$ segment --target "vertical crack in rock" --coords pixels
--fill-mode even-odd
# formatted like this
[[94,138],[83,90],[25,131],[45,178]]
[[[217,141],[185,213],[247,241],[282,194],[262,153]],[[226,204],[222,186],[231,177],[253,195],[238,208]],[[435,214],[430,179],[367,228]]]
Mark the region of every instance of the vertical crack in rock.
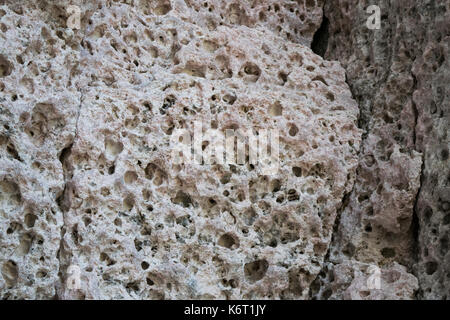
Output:
[[413,134],[413,145],[415,150],[419,152],[420,152],[419,148],[418,148],[416,140],[417,138],[417,130],[419,114],[419,110],[418,109],[415,101],[414,100],[414,94],[416,90],[417,86],[417,79],[414,73],[412,72],[411,71],[411,75],[413,79],[413,86],[411,92],[411,99],[412,109],[414,116],[414,122],[412,136]]
[[[319,297],[317,295],[320,290],[321,282],[320,278],[325,276],[328,271],[329,266],[333,264],[330,257],[331,255],[331,251],[334,246],[340,223],[342,214],[346,209],[348,205],[350,200],[350,196],[354,193],[356,183],[356,179],[352,178],[352,186],[350,191],[344,194],[341,203],[341,207],[337,211],[337,213],[332,230],[331,240],[328,246],[326,255],[325,255],[321,270],[317,275],[312,284],[309,291],[309,299],[316,299]],[[358,128],[362,130],[362,137],[364,137],[366,131],[360,127],[361,110],[358,105],[359,113],[356,122],[358,124]],[[347,78],[347,74],[345,74],[345,81],[352,95],[353,99],[358,102],[355,98],[351,87],[349,83]],[[361,149],[363,145],[363,140],[362,140],[357,154],[358,156],[358,162],[357,167],[359,167],[360,157],[361,153]],[[347,179],[347,184],[349,181]],[[358,172],[358,169],[355,171]]]
[[[420,245],[419,241],[420,229],[420,224],[418,214],[418,204],[422,189],[424,176],[425,162],[424,155],[422,155],[422,163],[420,173],[420,182],[418,190],[416,196],[414,200],[413,209],[412,223],[413,241],[413,251],[414,265],[412,269],[412,273],[417,277],[419,277],[417,265],[420,260]],[[423,299],[423,291],[420,286],[415,295],[415,299]]]
[[63,169],[64,185],[61,195],[55,200],[62,214],[62,225],[60,229],[60,245],[58,251],[59,271],[58,269],[59,282],[56,287],[56,298],[61,299],[64,295],[65,286],[64,275],[65,271],[62,267],[62,256],[64,253],[64,238],[66,221],[65,212],[67,211],[67,207],[65,203],[65,196],[67,189],[67,170],[65,162],[70,155],[73,141],[69,146],[63,149],[59,158]]
[[324,58],[326,51],[327,53],[329,34],[329,21],[327,17],[326,18],[325,13],[323,13],[323,19],[321,24],[319,28],[314,35],[313,40],[311,44],[311,48],[313,52]]
[[76,115],[74,136],[70,144],[61,151],[59,158],[63,171],[64,187],[62,193],[56,200],[58,206],[62,214],[63,226],[62,224],[60,234],[61,232],[60,246],[58,251],[59,269],[58,273],[60,282],[57,286],[57,297],[63,299],[65,295],[66,285],[65,286],[66,280],[67,267],[62,261],[64,256],[70,257],[71,253],[69,252],[69,248],[65,248],[64,243],[64,236],[66,232],[66,214],[70,207],[69,201],[66,197],[70,189],[68,189],[68,184],[70,184],[73,174],[73,170],[69,161],[71,154],[73,145],[76,143],[78,136],[79,121],[82,110],[83,100],[83,89],[79,89],[80,97],[80,101]]
[[[353,180],[351,191],[344,194],[341,207],[338,209],[335,221],[333,226],[331,238],[323,263],[321,272],[319,272],[316,278],[313,282],[320,286],[320,281],[319,277],[326,274],[330,260],[330,255],[339,226],[342,213],[347,207],[349,203],[350,195],[354,192],[355,180]],[[311,50],[325,59],[325,54],[327,53],[329,37],[329,20],[325,14],[325,10],[326,0],[323,6],[322,21],[319,28],[314,35],[311,45]],[[314,290],[317,290],[313,284],[309,291],[309,299],[316,299]],[[359,111],[357,123],[359,128],[362,129],[361,122],[361,115],[362,113],[358,103],[358,107]],[[347,74],[345,76],[345,80],[352,94],[353,99],[358,102],[359,101],[354,97],[351,85],[348,81]],[[363,143],[362,141],[358,153],[358,157],[359,157]],[[363,130],[363,137],[367,135],[367,130]],[[334,55],[331,51],[329,55]]]
[[[422,161],[419,176],[419,186],[415,197],[413,205],[411,226],[412,230],[413,245],[412,246],[414,263],[411,269],[412,273],[417,277],[419,277],[417,267],[420,257],[420,252],[419,254],[420,246],[419,242],[420,226],[418,214],[418,203],[420,196],[422,188],[424,176],[425,160],[425,154],[421,153]],[[411,75],[413,79],[412,97],[411,102],[414,115],[413,140],[413,146],[416,151],[422,151],[417,145],[417,132],[419,117],[419,111],[417,107],[416,103],[414,99],[414,94],[416,91],[418,85],[416,76],[412,70]],[[415,298],[418,299],[422,298],[422,290],[420,286],[419,287],[415,294]]]

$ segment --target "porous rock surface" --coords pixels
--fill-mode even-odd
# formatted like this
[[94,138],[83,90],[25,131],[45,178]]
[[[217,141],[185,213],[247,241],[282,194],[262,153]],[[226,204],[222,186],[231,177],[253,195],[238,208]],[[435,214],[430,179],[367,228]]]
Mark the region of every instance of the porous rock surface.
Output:
[[[309,298],[311,284],[322,269],[332,236],[335,220],[343,206],[343,197],[352,190],[360,146],[361,130],[357,128],[358,108],[345,81],[345,72],[338,62],[324,60],[307,48],[321,20],[321,3],[314,1],[212,1],[156,1],[30,1],[19,5],[14,1],[0,1],[1,50],[0,151],[0,292],[3,299],[57,299],[294,298]],[[192,133],[194,120],[216,129],[278,129],[280,133],[280,167],[276,175],[263,175],[258,165],[195,165],[188,163],[173,166],[171,136],[176,129],[184,128]],[[70,4],[80,5],[82,16],[80,30],[68,28],[66,7]],[[80,288],[66,285],[74,265],[80,269]],[[404,277],[400,276],[396,287],[405,288]],[[396,229],[395,221],[379,221]],[[406,155],[396,149],[394,156],[400,159]],[[402,272],[403,268],[395,266],[392,272]]]
[[357,280],[349,276],[348,268],[358,270],[361,263],[379,265],[383,270],[388,270],[398,263],[405,267],[401,270],[396,266],[399,281],[392,281],[396,286],[402,278],[410,278],[409,290],[398,292],[396,287],[389,286],[389,295],[400,298],[441,299],[450,299],[450,261],[449,244],[450,218],[449,99],[450,66],[449,57],[450,31],[450,1],[377,1],[381,14],[381,29],[372,31],[365,26],[369,15],[365,9],[374,3],[370,1],[345,0],[341,1],[326,1],[324,12],[326,23],[317,44],[325,53],[325,58],[339,60],[346,70],[348,82],[361,110],[359,126],[364,130],[355,185],[337,225],[329,256],[323,270],[313,286],[312,297],[325,299],[330,298],[344,298],[347,288],[353,288],[352,292],[360,290],[364,299],[379,298],[373,295],[377,292],[358,289]]
[[[366,28],[368,1],[277,0],[233,1],[155,0],[93,1],[0,1],[0,296],[4,299],[99,299],[251,298],[338,299],[446,299],[450,298],[448,241],[450,224],[449,131],[449,1],[377,1],[381,11],[381,30]],[[208,129],[280,129],[280,169],[276,175],[264,175],[258,165],[173,165],[171,139],[179,129],[193,130],[192,121],[200,121]],[[67,26],[69,4],[81,8],[80,30]],[[75,290],[67,285],[75,265],[80,271],[80,288]],[[208,151],[209,140],[201,146]]]

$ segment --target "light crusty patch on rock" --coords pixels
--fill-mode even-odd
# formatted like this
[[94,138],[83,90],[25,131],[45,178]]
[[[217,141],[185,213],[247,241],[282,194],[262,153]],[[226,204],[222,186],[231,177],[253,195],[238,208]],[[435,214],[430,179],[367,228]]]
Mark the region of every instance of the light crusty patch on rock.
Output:
[[[31,81],[33,90],[2,102],[3,139],[2,154],[2,227],[15,223],[20,226],[11,233],[1,232],[2,297],[52,297],[57,286],[59,298],[121,298],[144,299],[177,298],[307,298],[310,285],[320,270],[331,239],[333,225],[344,195],[352,190],[360,141],[360,131],[356,125],[358,109],[345,82],[345,73],[338,63],[325,61],[302,45],[287,41],[269,28],[255,27],[242,22],[225,23],[212,29],[183,17],[181,1],[172,1],[168,7],[161,1],[147,13],[138,6],[122,4],[94,6],[82,20],[83,33],[66,31],[60,35],[58,27],[36,22],[41,27],[27,36],[28,47],[18,40],[11,41],[4,56],[7,75],[1,79],[5,96],[9,97],[20,84],[21,79],[34,64],[37,70]],[[280,170],[275,176],[262,175],[257,165],[172,165],[170,139],[174,129],[187,128],[192,133],[194,120],[217,129],[280,129]],[[65,285],[70,265],[80,266],[81,290],[72,290]],[[39,234],[45,241],[20,244],[31,228],[31,238]],[[21,17],[4,6],[6,20],[16,23]],[[15,61],[16,52],[30,52],[23,55],[24,64]],[[41,43],[31,48],[33,38],[39,38]],[[31,207],[33,216],[27,214],[25,207]],[[14,141],[15,149],[8,147],[8,141]]]

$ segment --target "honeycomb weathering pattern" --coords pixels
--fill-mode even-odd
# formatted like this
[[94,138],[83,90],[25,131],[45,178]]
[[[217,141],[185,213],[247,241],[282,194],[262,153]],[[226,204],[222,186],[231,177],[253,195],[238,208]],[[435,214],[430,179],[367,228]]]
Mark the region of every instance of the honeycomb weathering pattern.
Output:
[[[310,284],[320,271],[330,242],[333,226],[344,195],[350,191],[354,180],[361,133],[356,124],[359,111],[345,81],[345,73],[338,63],[324,60],[302,44],[308,45],[321,20],[321,4],[314,1],[207,2],[179,1],[102,1],[78,3],[82,11],[81,30],[66,28],[68,2],[39,1],[18,5],[8,1],[0,6],[1,45],[0,220],[1,298],[75,299],[272,298],[307,298]],[[220,130],[229,128],[280,129],[280,171],[274,176],[261,175],[256,165],[171,166],[170,136],[175,128],[191,128],[194,120]],[[76,290],[67,285],[73,265],[80,270],[80,288]]]

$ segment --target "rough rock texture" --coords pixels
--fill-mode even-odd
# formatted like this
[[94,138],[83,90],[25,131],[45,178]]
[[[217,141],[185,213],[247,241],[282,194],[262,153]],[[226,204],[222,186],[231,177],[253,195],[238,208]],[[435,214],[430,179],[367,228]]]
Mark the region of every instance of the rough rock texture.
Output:
[[62,214],[55,200],[65,186],[59,158],[62,149],[74,139],[77,111],[79,107],[80,94],[76,87],[71,83],[78,59],[77,51],[72,49],[70,41],[66,43],[53,35],[54,17],[44,11],[33,11],[22,6],[12,7],[3,5],[0,9],[1,46],[0,61],[0,186],[0,255],[1,273],[0,290],[2,299],[32,298],[49,299],[55,295],[55,285],[59,280],[58,273],[60,264],[58,256],[63,222]]
[[[231,2],[162,1],[88,2],[81,4],[83,14],[80,31],[66,28],[66,3],[39,1],[35,4],[17,6],[9,2],[1,6],[1,176],[0,290],[2,298],[116,299],[205,298],[308,298],[310,285],[321,269],[332,235],[333,227],[344,196],[351,191],[355,177],[361,132],[357,127],[358,108],[345,81],[345,73],[338,63],[326,61],[299,43],[309,44],[320,23],[321,3],[280,1]],[[192,132],[194,120],[216,129],[280,129],[280,169],[276,175],[262,175],[260,167],[251,165],[172,165],[170,138],[175,129],[186,128]],[[81,288],[74,290],[66,285],[73,266],[80,267]]]
[[[449,88],[450,1],[379,0],[382,22],[380,31],[366,28],[368,1],[347,0],[251,1],[143,0],[0,1],[0,297],[4,299],[174,299],[186,298],[255,299],[448,299],[450,295],[449,231],[450,227]],[[205,129],[273,129],[280,130],[280,169],[276,175],[264,175],[258,165],[173,164],[171,139],[180,128],[193,132],[193,121],[201,121]],[[69,29],[67,6],[76,4],[81,10],[80,29]],[[75,266],[80,269],[80,289],[68,286]],[[207,139],[201,144],[206,152],[213,147]]]
[[[347,204],[341,215],[328,260],[330,262],[317,280],[313,296],[320,298],[342,298],[346,295],[341,283],[349,285],[351,281],[341,281],[339,274],[349,267],[361,263],[373,263],[388,269],[394,260],[407,268],[400,271],[416,274],[421,285],[416,298],[431,299],[446,299],[450,297],[450,255],[448,249],[450,221],[449,200],[450,193],[449,126],[449,91],[450,69],[449,60],[450,28],[450,1],[378,1],[381,11],[381,30],[371,30],[366,27],[366,21],[369,16],[365,10],[373,2],[345,0],[337,2],[327,0],[324,13],[329,22],[322,32],[317,48],[326,48],[325,58],[339,60],[346,69],[348,82],[361,110],[360,126],[364,131],[356,182]],[[412,286],[403,297],[415,297],[417,287]]]
[[408,299],[417,290],[418,282],[415,276],[407,272],[406,268],[395,262],[388,266],[380,269],[380,275],[379,290],[375,287],[371,288],[367,285],[371,282],[370,278],[378,266],[374,264],[370,264],[347,260],[331,267],[328,275],[328,279],[332,279],[327,287],[316,288],[314,283],[311,288],[313,291],[319,289],[318,297],[325,297],[329,299],[364,300],[387,300]]

